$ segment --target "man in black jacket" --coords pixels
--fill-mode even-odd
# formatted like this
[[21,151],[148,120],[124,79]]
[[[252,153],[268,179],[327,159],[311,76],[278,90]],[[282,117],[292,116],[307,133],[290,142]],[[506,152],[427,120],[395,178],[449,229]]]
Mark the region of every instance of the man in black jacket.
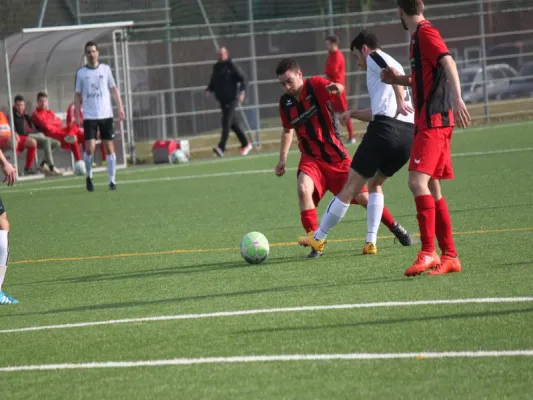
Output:
[[20,95],[16,95],[14,101],[13,111],[15,132],[21,136],[28,136],[36,140],[38,148],[44,150],[44,159],[40,165],[40,170],[46,175],[55,176],[62,175],[62,172],[55,168],[53,156],[52,152],[61,145],[58,141],[45,136],[43,133],[39,133],[32,121],[30,116],[26,113],[25,104],[25,99]]
[[218,51],[218,61],[214,66],[210,82],[206,90],[206,94],[213,93],[220,104],[222,111],[222,134],[219,144],[213,150],[217,156],[223,157],[230,128],[235,132],[241,144],[240,154],[246,156],[252,148],[252,144],[248,142],[244,132],[238,123],[235,117],[235,110],[238,105],[244,101],[245,91],[245,79],[242,73],[229,57],[229,53],[225,47],[221,47]]

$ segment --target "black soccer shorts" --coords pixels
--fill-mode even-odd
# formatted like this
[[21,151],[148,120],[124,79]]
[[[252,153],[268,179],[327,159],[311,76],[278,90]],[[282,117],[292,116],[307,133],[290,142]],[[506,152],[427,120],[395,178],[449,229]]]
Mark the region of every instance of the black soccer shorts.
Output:
[[83,124],[85,140],[90,140],[98,138],[98,131],[100,134],[100,138],[103,140],[113,140],[115,137],[113,118],[108,118],[106,119],[101,119],[95,120],[85,119]]
[[367,131],[352,160],[351,167],[355,172],[368,179],[374,176],[378,170],[383,175],[387,177],[391,177],[407,163],[410,157],[414,134],[414,124],[409,123],[385,116],[376,115],[373,120],[368,126]]

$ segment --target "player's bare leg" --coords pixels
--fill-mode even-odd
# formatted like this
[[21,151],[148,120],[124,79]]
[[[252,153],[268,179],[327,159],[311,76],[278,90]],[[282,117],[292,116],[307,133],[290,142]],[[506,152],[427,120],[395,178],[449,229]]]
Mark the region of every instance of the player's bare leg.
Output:
[[367,179],[352,169],[350,169],[348,179],[343,188],[330,203],[318,229],[313,236],[312,241],[309,237],[301,239],[300,243],[305,242],[309,245],[318,245],[324,242],[330,230],[342,220],[351,204],[356,203],[367,209],[367,234],[363,250],[363,254],[377,254],[377,249],[376,245],[379,223],[383,222],[405,247],[412,244],[412,239],[407,231],[399,224],[394,219],[384,204],[382,186],[387,178],[378,172],[368,181],[371,193],[361,192],[367,180]]
[[93,175],[92,170],[93,158],[96,146],[96,139],[89,139],[91,140],[86,140],[85,144],[85,148],[84,159],[86,170],[86,187],[89,192],[94,192],[94,186],[92,181]]
[[435,202],[435,232],[438,244],[441,251],[441,257],[439,266],[433,270],[429,272],[429,275],[434,275],[445,274],[455,272],[460,272],[462,267],[458,257],[453,238],[453,232],[451,220],[447,204],[442,194],[441,189],[440,181],[435,179],[431,179],[428,185],[432,196]]
[[7,270],[7,267],[9,255],[8,239],[9,231],[9,223],[7,217],[7,215],[4,211],[0,216],[0,305],[15,304],[19,301],[9,296],[2,291],[2,287]]
[[114,140],[105,140],[103,141],[107,155],[106,159],[107,161],[107,167],[109,182],[109,190],[117,190],[116,179],[116,157],[114,144]]
[[[416,208],[422,246],[413,265],[406,270],[403,275],[410,276],[418,275],[430,269],[437,267],[441,262],[440,258],[435,251],[435,224],[436,218],[435,201],[430,189],[430,184],[431,176],[422,172],[414,171],[409,171],[409,178],[408,185],[415,198]],[[437,186],[432,186],[435,191]]]
[[[315,190],[313,179],[303,172],[300,172],[298,176],[297,187],[299,203],[301,214],[301,219],[302,225],[307,234],[312,236],[318,227],[318,218],[315,204],[313,198],[313,194]],[[313,248],[311,252],[308,256],[308,258],[318,258],[323,255],[324,245],[323,243],[322,246],[317,247],[317,249]]]
[[388,177],[377,171],[374,177],[370,178],[367,183],[369,194],[369,199],[367,209],[367,224],[368,230],[366,242],[371,242],[374,237],[374,231],[377,239],[377,232],[379,228],[379,222],[383,223],[395,237],[399,241],[402,246],[409,246],[413,245],[414,241],[408,231],[399,223],[395,220],[384,203],[383,186]]
[[[314,250],[318,250],[321,246],[323,247],[327,236],[330,230],[342,220],[354,198],[359,195],[366,182],[366,179],[352,169],[350,169],[347,181],[343,188],[329,204],[325,214],[322,219],[320,225],[313,235],[309,235],[305,237],[300,238],[299,243],[306,246],[311,246]],[[366,199],[360,199],[364,201],[366,205]]]

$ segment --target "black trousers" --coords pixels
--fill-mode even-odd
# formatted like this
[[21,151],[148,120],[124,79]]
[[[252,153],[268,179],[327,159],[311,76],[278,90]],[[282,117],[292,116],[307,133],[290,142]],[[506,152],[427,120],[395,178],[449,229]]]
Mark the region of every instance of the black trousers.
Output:
[[240,142],[242,147],[248,146],[248,141],[246,137],[244,132],[237,121],[235,114],[235,110],[237,105],[237,101],[230,103],[221,103],[222,114],[222,118],[221,122],[222,126],[222,132],[220,141],[218,147],[223,151],[225,151],[226,145],[228,138],[230,129],[234,131],[238,138]]

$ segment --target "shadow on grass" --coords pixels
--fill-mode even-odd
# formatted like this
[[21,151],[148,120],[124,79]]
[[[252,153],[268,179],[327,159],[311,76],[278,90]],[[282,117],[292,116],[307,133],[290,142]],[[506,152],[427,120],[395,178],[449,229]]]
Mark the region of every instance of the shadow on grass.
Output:
[[251,334],[293,332],[297,332],[312,331],[324,329],[335,329],[352,328],[368,326],[376,326],[400,324],[405,324],[417,322],[440,321],[475,318],[495,317],[499,317],[518,314],[527,314],[533,312],[533,308],[517,309],[498,311],[490,311],[471,313],[464,313],[445,315],[405,318],[381,319],[354,323],[308,326],[298,326],[279,328],[272,328],[249,330],[234,332],[234,334]]
[[220,298],[229,298],[243,296],[249,296],[272,293],[278,293],[296,291],[320,290],[330,288],[337,288],[396,281],[405,281],[405,279],[396,279],[389,277],[375,277],[377,278],[359,279],[354,282],[342,283],[340,284],[322,283],[299,285],[292,285],[266,288],[220,293],[202,295],[150,300],[136,300],[123,302],[100,304],[49,310],[34,312],[0,315],[0,318],[6,318],[20,316],[45,315],[71,312],[78,312],[138,307],[169,304],[193,301],[210,300]]

